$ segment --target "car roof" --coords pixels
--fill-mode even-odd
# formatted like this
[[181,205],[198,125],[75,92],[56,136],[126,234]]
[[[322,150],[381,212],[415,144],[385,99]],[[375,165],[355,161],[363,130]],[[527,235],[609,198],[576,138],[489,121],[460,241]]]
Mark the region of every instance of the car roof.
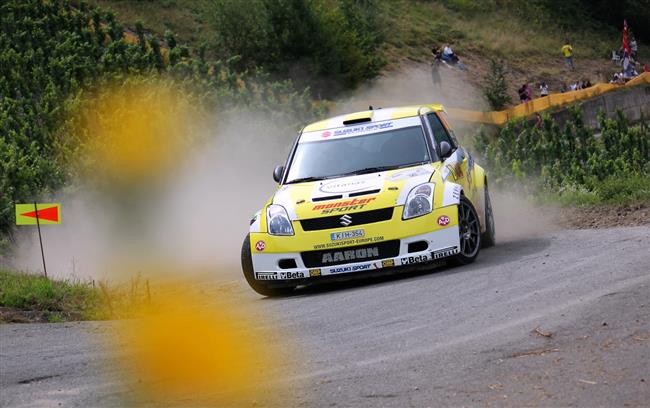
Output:
[[352,121],[352,123],[358,123],[357,120],[370,118],[370,122],[374,122],[411,117],[434,111],[444,111],[443,105],[439,104],[426,104],[422,105],[414,105],[401,107],[383,108],[363,111],[347,114],[337,116],[307,125],[302,132],[310,132],[342,127],[346,126],[345,122]]

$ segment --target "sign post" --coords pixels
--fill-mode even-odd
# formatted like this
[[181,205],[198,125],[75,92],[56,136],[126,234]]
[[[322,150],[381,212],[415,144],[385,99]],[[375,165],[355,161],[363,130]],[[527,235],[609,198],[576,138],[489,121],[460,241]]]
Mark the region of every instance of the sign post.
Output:
[[36,225],[38,230],[39,240],[41,252],[44,271],[44,274],[47,278],[47,272],[41,231],[40,224],[61,224],[60,213],[61,204],[38,204],[35,202],[32,204],[16,204],[16,225]]
[[46,278],[47,276],[47,272],[43,246],[40,225],[39,215],[36,202],[34,202],[34,211],[35,213],[38,232],[39,238],[40,247],[42,256],[42,260],[44,269],[44,274]]

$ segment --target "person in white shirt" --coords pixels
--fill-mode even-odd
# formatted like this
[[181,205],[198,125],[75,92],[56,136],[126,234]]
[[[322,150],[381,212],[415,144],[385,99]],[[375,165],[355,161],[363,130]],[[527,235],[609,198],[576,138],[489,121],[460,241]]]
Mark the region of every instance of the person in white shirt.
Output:
[[447,44],[443,49],[442,58],[447,61],[453,61],[454,53],[450,45]]
[[540,97],[544,97],[549,95],[549,89],[548,85],[544,82],[543,81],[540,85]]

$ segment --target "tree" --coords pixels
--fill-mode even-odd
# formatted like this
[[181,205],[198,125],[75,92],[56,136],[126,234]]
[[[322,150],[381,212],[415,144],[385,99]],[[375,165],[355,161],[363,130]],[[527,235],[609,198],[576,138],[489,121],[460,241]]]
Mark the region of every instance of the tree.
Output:
[[485,78],[485,85],[483,92],[491,107],[496,110],[502,110],[507,104],[511,103],[511,98],[508,92],[507,83],[505,77],[506,70],[502,63],[494,59],[490,59],[490,64],[489,71]]

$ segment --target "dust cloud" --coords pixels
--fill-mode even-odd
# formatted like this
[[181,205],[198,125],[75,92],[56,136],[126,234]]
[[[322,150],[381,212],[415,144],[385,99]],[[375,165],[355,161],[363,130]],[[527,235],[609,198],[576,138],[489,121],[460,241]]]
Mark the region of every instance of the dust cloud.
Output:
[[524,193],[511,191],[499,190],[490,187],[490,193],[495,221],[497,245],[501,242],[506,242],[538,237],[548,232],[556,230],[560,228],[559,221],[559,209],[546,206],[539,205],[533,202],[532,198],[527,197]]
[[431,66],[427,63],[410,63],[396,72],[390,72],[383,76],[362,86],[357,90],[341,99],[336,106],[334,114],[367,109],[370,104],[375,108],[431,103],[441,103],[447,108],[457,108],[481,110],[488,109],[480,90],[472,85],[468,79],[471,72],[440,66],[439,71],[442,84],[434,86],[431,76]]
[[[296,133],[287,126],[253,112],[239,111],[214,117],[204,126],[206,134],[202,143],[178,155],[176,168],[151,188],[141,184],[138,192],[116,198],[84,185],[74,192],[62,193],[55,200],[62,203],[62,224],[42,226],[43,241],[49,275],[62,278],[98,279],[116,281],[128,279],[137,274],[158,275],[173,274],[180,270],[193,275],[182,278],[241,279],[239,260],[242,241],[248,230],[249,221],[276,188],[271,175],[274,165],[284,163]],[[42,264],[37,233],[32,227],[19,230],[19,244],[12,258],[11,267],[28,272],[42,273]]]

